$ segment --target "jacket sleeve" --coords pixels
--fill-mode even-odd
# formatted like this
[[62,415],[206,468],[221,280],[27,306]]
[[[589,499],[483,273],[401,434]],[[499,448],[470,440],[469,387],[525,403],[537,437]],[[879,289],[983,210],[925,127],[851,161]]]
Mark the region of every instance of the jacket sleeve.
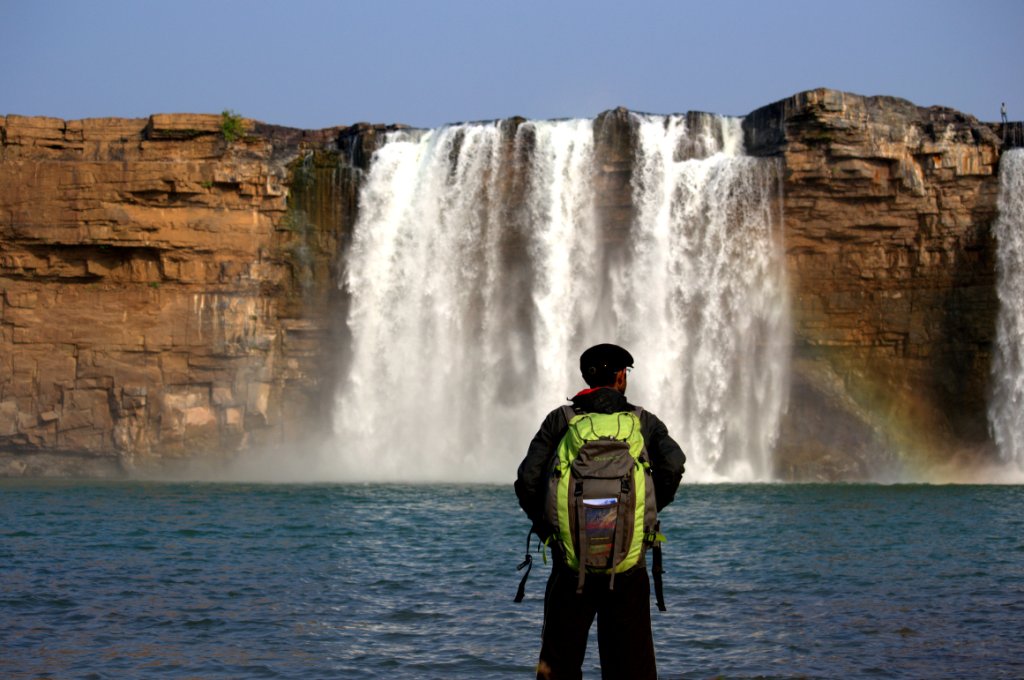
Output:
[[565,419],[560,409],[554,409],[545,419],[528,446],[527,453],[518,469],[515,491],[521,506],[533,524],[534,530],[543,537],[547,532],[543,519],[547,488],[547,475],[551,460],[566,428]]
[[686,457],[680,446],[668,433],[667,427],[658,417],[644,410],[642,416],[646,446],[651,459],[651,465],[658,510],[661,510],[673,501],[684,471]]

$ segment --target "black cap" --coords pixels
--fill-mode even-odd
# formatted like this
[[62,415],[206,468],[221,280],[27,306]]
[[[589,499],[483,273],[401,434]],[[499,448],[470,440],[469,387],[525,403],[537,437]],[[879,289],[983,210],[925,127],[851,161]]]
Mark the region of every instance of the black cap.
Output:
[[610,385],[614,382],[616,373],[625,368],[633,366],[634,359],[626,349],[613,344],[606,343],[593,346],[583,352],[580,357],[580,368],[583,378],[588,385],[594,387]]

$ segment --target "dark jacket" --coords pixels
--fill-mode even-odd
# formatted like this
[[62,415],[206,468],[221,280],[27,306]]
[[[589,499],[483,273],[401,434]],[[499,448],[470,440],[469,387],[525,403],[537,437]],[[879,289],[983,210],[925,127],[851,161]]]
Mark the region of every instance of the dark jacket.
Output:
[[[526,456],[519,466],[515,490],[521,506],[533,523],[535,531],[542,536],[546,536],[544,517],[548,473],[559,443],[568,429],[568,424],[561,408],[557,408],[548,414],[530,444]],[[684,470],[685,456],[681,448],[669,435],[665,425],[657,416],[644,409],[640,415],[643,436],[650,460],[656,498],[659,511],[673,501]],[[601,388],[594,390],[585,390],[571,400],[576,413],[613,413],[633,410],[637,407],[628,402],[624,394],[612,388]]]

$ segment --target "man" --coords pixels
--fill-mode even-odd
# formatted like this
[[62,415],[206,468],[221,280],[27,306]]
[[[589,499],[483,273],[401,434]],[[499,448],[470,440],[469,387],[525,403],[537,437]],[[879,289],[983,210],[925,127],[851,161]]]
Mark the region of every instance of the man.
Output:
[[[656,671],[650,613],[650,586],[645,562],[616,575],[613,589],[609,588],[609,575],[588,573],[582,593],[577,594],[578,576],[558,553],[557,542],[553,541],[554,562],[545,595],[542,641],[537,677],[545,679],[581,678],[588,634],[595,615],[598,621],[598,640],[603,679],[656,679]],[[627,376],[633,365],[633,357],[623,347],[602,343],[588,349],[580,356],[580,368],[587,387],[570,400],[575,413],[617,413],[636,409],[626,399]],[[515,489],[521,506],[533,523],[534,531],[544,539],[553,531],[544,518],[548,474],[559,443],[569,428],[564,410],[558,407],[548,414],[530,444],[526,456],[519,467]],[[684,469],[685,457],[680,447],[669,435],[665,424],[648,410],[639,414],[643,437],[649,455],[658,511],[673,501]]]

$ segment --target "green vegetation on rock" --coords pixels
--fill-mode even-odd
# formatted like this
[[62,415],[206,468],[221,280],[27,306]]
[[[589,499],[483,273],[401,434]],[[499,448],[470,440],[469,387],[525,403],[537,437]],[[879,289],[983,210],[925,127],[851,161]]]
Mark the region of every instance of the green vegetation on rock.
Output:
[[244,133],[244,125],[242,116],[229,109],[225,109],[221,115],[221,121],[220,128],[225,141],[231,143],[241,138]]

